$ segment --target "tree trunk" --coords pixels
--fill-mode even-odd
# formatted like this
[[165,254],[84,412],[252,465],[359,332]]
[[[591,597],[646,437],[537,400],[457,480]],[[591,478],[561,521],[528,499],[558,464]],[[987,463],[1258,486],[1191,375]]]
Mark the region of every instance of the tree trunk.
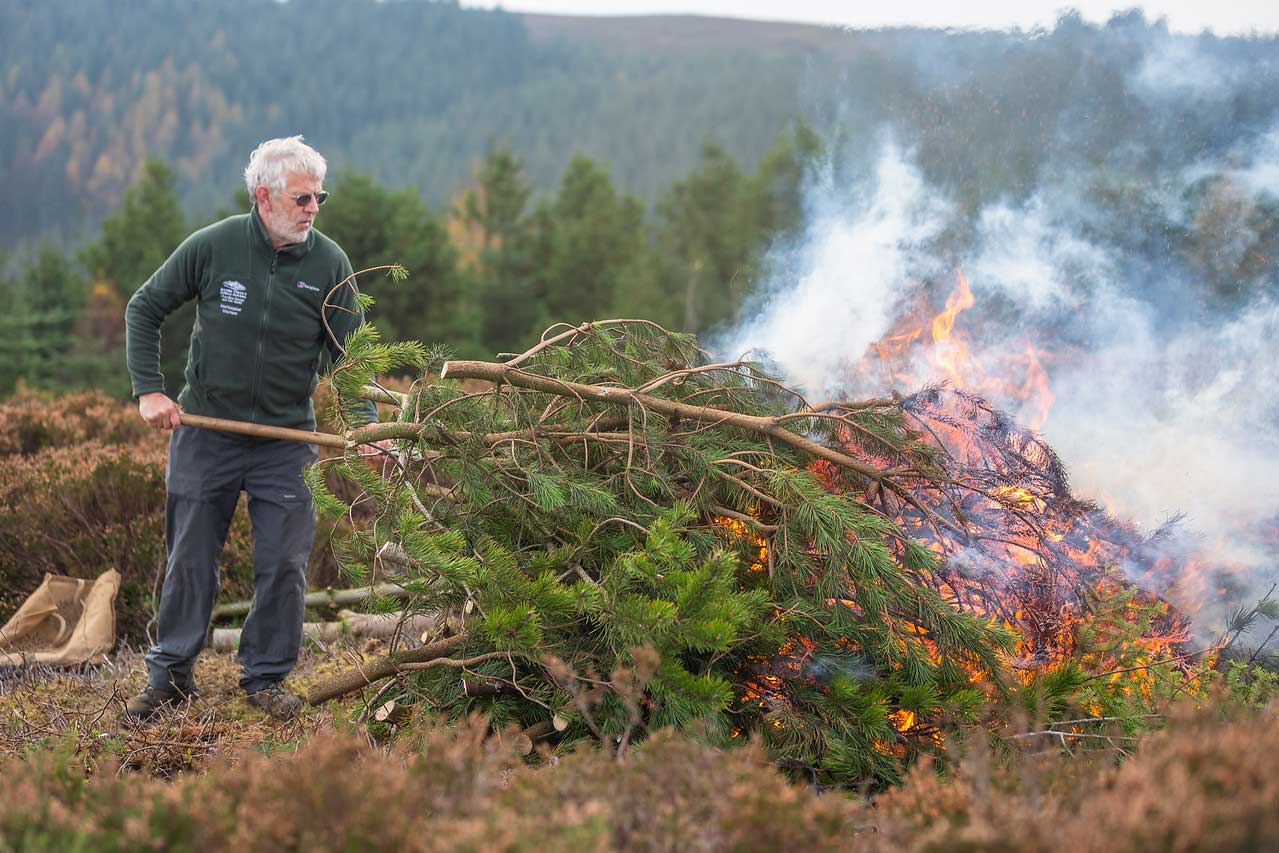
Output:
[[[410,636],[418,641],[424,632],[433,628],[439,623],[435,616],[417,615],[401,621],[403,614],[399,612],[387,614],[365,614],[342,610],[339,621],[304,624],[302,630],[303,638],[324,642],[334,642],[345,636],[368,638],[384,638],[392,636],[399,629],[404,636]],[[237,648],[241,635],[241,628],[227,628],[213,630],[210,647],[216,651],[232,651]]]
[[[440,378],[465,379],[480,379],[496,383],[502,383],[542,393],[623,406],[637,403],[655,412],[698,422],[741,429],[772,437],[813,456],[824,459],[873,480],[884,480],[885,472],[834,449],[786,429],[779,418],[756,416],[674,401],[627,388],[579,383],[527,372],[498,363],[463,360],[445,362]],[[417,431],[425,430],[427,425],[408,425]],[[378,429],[383,425],[372,425],[360,431]],[[395,424],[397,428],[407,425]]]
[[[356,604],[370,597],[387,595],[408,599],[409,593],[400,586],[393,584],[381,584],[371,588],[365,587],[340,590],[325,590],[309,593],[303,598],[306,607],[338,607]],[[213,619],[224,617],[245,615],[251,610],[252,600],[220,604],[214,608]]]

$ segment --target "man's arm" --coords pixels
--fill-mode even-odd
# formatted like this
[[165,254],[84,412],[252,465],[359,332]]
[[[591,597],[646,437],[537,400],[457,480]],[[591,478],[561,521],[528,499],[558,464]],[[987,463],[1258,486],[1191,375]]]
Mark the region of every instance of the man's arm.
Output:
[[189,237],[131,298],[126,309],[126,360],[131,380],[133,396],[139,400],[139,412],[145,421],[155,427],[171,431],[179,426],[180,411],[176,403],[165,393],[163,377],[160,368],[160,328],[164,319],[183,303],[195,297],[198,286],[198,252]]

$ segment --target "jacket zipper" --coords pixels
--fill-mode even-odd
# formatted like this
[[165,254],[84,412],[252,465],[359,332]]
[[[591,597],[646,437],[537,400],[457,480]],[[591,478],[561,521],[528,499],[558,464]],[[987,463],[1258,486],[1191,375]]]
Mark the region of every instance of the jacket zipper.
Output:
[[273,254],[267,286],[266,298],[257,340],[255,371],[252,399],[251,422],[257,422],[257,405],[264,362],[264,349],[270,311],[272,294],[274,290],[274,280],[278,265],[279,252],[277,251]]

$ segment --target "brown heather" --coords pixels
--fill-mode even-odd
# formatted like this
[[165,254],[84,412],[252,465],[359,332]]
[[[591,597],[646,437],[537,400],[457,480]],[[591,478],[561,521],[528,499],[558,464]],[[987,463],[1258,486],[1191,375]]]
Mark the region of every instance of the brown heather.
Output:
[[1228,713],[1228,702],[1203,710],[1182,709],[1165,730],[1144,740],[1134,755],[1115,766],[1100,752],[1065,759],[1052,747],[1043,755],[1024,755],[1010,764],[994,763],[988,752],[977,750],[945,779],[923,767],[914,769],[904,785],[880,798],[877,842],[883,849],[1049,851],[1239,851],[1279,849],[1279,776],[1274,761],[1279,752],[1279,730],[1275,706],[1262,711]]
[[658,735],[619,762],[598,750],[548,757],[535,767],[523,765],[476,720],[450,730],[425,725],[411,738],[383,750],[349,735],[323,734],[286,757],[252,754],[225,759],[207,772],[164,782],[103,769],[88,781],[75,758],[46,752],[3,766],[7,794],[0,802],[0,849],[483,850],[769,850],[1222,851],[1275,849],[1279,842],[1279,788],[1273,760],[1279,741],[1273,710],[1222,721],[1220,708],[1176,718],[1164,733],[1148,738],[1122,765],[1049,751],[998,761],[980,749],[944,778],[928,767],[916,766],[903,785],[871,804],[841,791],[818,793],[779,774],[755,746],[721,752],[687,739]]
[[485,850],[837,850],[851,842],[860,808],[841,795],[820,796],[807,787],[792,785],[766,763],[757,748],[718,752],[686,740],[658,736],[621,764],[595,750],[563,757],[552,766],[529,768],[512,759],[509,746],[486,734],[483,722],[470,722],[450,732],[430,728],[410,743],[384,752],[350,736],[326,735],[288,757],[253,755],[168,783],[106,773],[86,782],[48,758],[8,764],[6,797],[0,803],[0,845],[24,849],[163,849],[480,851]]
[[162,437],[153,434],[138,417],[135,409],[98,392],[86,392],[58,396],[22,391],[0,405],[0,458],[13,455],[30,455],[45,449],[78,445],[90,440],[96,440],[108,444],[135,444],[148,438],[162,446]]
[[[151,615],[149,606],[164,559],[164,476],[168,437],[147,427],[139,418],[135,406],[92,391],[56,397],[24,392],[0,404],[0,623],[39,585],[45,571],[90,579],[112,567],[123,575],[117,606],[118,632],[123,641],[135,645],[145,642],[145,626]],[[251,527],[242,500],[223,552],[222,596],[225,601],[251,596]],[[313,586],[334,585],[340,581],[328,544],[333,526],[322,522],[311,557],[310,579]]]

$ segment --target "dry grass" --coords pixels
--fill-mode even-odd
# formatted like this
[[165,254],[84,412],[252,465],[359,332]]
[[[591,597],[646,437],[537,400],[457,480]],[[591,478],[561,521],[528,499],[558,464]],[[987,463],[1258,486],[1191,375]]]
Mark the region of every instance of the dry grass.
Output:
[[[181,772],[204,770],[212,760],[254,750],[267,753],[295,748],[321,732],[336,728],[354,731],[353,721],[363,708],[354,700],[306,710],[297,721],[276,724],[247,702],[238,685],[239,663],[233,654],[203,653],[194,672],[201,696],[181,705],[140,726],[123,717],[123,702],[147,686],[142,652],[126,648],[104,666],[59,670],[38,667],[0,672],[0,759],[27,756],[40,751],[61,752],[87,775],[135,772],[147,777],[169,778]],[[305,648],[288,685],[302,693],[311,683],[380,652],[378,645],[341,644],[323,649]]]

